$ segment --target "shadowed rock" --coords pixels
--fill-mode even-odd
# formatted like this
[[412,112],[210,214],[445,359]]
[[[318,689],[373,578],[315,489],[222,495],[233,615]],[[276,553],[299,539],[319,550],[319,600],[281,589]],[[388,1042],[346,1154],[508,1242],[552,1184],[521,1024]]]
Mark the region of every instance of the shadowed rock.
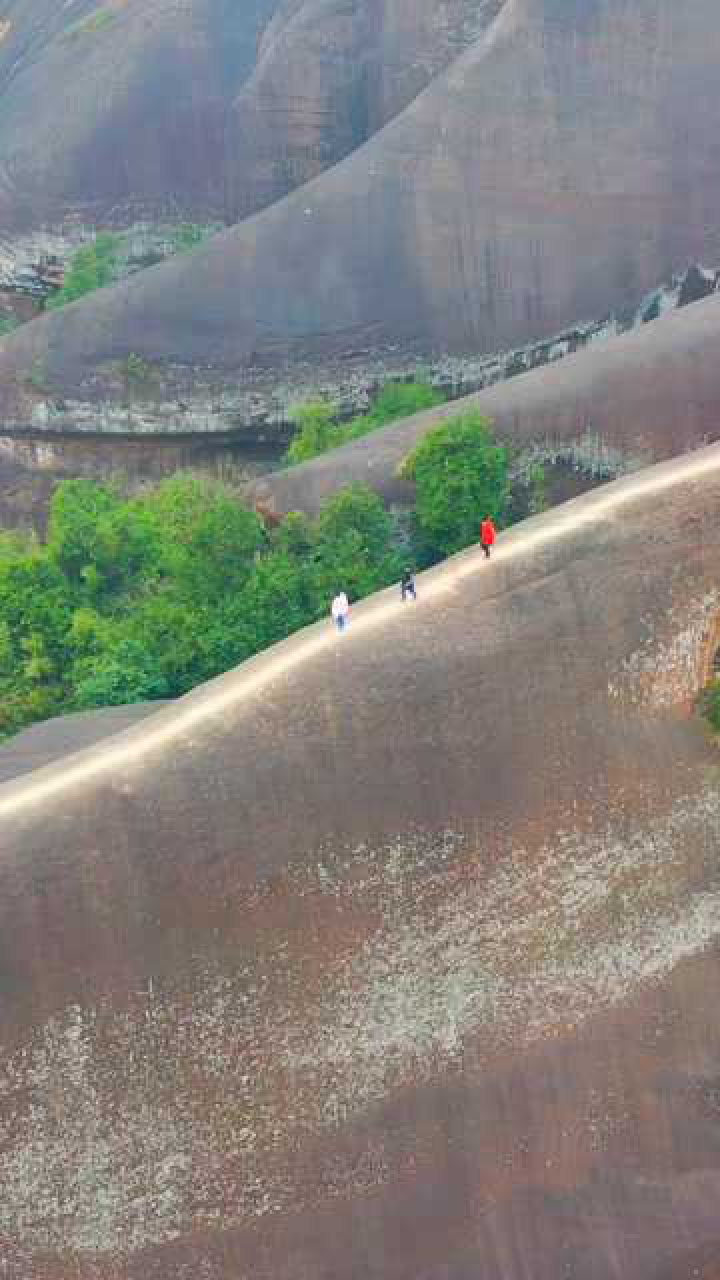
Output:
[[6,385],[14,370],[26,375],[37,360],[48,389],[97,394],[108,364],[133,352],[149,360],[218,366],[228,382],[261,365],[280,365],[291,356],[338,355],[361,349],[473,352],[505,349],[633,304],[677,267],[720,258],[714,215],[720,201],[720,176],[715,151],[720,122],[716,69],[720,48],[716,0],[696,0],[680,9],[674,0],[507,0],[498,17],[455,62],[363,147],[282,201],[181,259],[165,264],[32,325],[3,343],[0,376]]
[[474,549],[420,578],[417,606],[386,592],[358,607],[342,639],[325,623],[309,629],[115,739],[0,789],[0,1186],[0,1242],[9,1280],[196,1280],[298,1280],[350,1276],[371,1280],[468,1280],[475,1277],[685,1280],[694,1268],[709,1278],[720,1265],[719,1029],[711,1016],[720,989],[719,756],[691,709],[720,642],[720,448],[714,446],[589,495],[504,535],[490,564]]

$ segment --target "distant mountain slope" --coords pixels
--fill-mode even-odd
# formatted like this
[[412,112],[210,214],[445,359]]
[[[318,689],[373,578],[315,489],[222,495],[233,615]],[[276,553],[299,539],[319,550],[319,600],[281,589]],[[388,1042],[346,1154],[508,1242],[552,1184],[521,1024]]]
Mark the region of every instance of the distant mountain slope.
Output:
[[254,367],[387,347],[429,351],[498,350],[631,303],[687,260],[720,260],[720,90],[720,20],[715,0],[692,0],[680,9],[673,0],[507,0],[497,21],[399,115],[352,155],[279,203],[215,238],[201,249],[26,329],[3,345],[0,372],[7,386],[11,371],[39,361],[48,390],[98,396],[109,364],[135,352],[148,360],[183,365],[216,365],[227,380],[248,376]]
[[467,43],[503,0],[422,0],[414,7],[397,0],[201,0],[0,0],[0,228],[22,227],[76,213],[91,220],[129,219],[140,214],[224,215],[250,212],[331,164],[394,114]]
[[411,6],[401,0],[370,3],[365,0],[306,0],[285,5],[265,32],[255,70],[238,95],[228,128],[228,209],[237,219],[276,199],[314,177],[371,136],[404,108],[428,83],[481,34],[503,6],[506,0],[415,0]]
[[0,25],[6,28],[0,47],[0,153],[2,160],[0,222],[19,226],[76,211],[91,219],[103,219],[117,206],[128,211],[178,208],[184,211],[217,206],[223,199],[222,168],[225,104],[253,66],[260,30],[277,6],[277,0],[247,0],[238,19],[227,1],[190,0],[170,5],[164,0],[107,0],[76,0],[68,5],[56,0],[0,0]]

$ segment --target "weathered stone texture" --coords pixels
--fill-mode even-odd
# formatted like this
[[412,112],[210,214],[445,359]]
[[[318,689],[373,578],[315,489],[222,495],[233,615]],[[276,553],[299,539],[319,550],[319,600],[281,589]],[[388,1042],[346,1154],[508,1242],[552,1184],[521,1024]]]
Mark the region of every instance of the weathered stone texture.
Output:
[[148,360],[215,366],[236,382],[254,365],[281,369],[290,361],[389,346],[423,353],[500,351],[636,304],[642,295],[688,262],[720,261],[720,169],[715,161],[720,114],[716,69],[720,55],[720,27],[715,0],[696,0],[681,8],[672,0],[607,0],[559,5],[553,0],[507,0],[495,22],[395,118],[346,159],[260,214],[219,235],[195,253],[146,272],[4,342],[0,374],[5,389],[14,369],[39,358],[51,387],[77,388],[101,373],[106,363],[136,351]]
[[401,0],[189,0],[167,5],[164,0],[76,1],[70,6],[57,0],[0,0],[0,90],[4,102],[0,126],[0,228],[62,222],[68,215],[102,223],[126,222],[140,215],[234,217],[254,211],[328,167],[392,117],[466,46],[490,19],[503,0],[425,0],[412,6]]
[[547,444],[550,450],[569,445],[593,469],[593,455],[601,471],[603,457],[614,458],[618,469],[633,469],[652,459],[675,455],[719,438],[720,368],[716,355],[720,338],[720,298],[715,297],[669,314],[633,333],[610,339],[553,364],[497,384],[464,399],[425,412],[371,434],[305,464],[258,478],[247,490],[248,497],[280,515],[295,509],[315,514],[337,489],[352,483],[368,485],[390,503],[412,501],[413,488],[400,474],[402,463],[426,432],[460,411],[474,410],[489,418],[498,437],[522,447]]
[[720,1265],[720,1125],[717,1106],[720,1036],[712,1011],[720,990],[719,763],[692,704],[713,660],[720,609],[720,450],[717,446],[584,497],[503,536],[490,564],[474,549],[419,579],[419,603],[404,606],[394,590],[358,607],[342,640],[323,622],[94,750],[0,788],[0,924],[3,1000],[0,1027],[0,1242],[7,1280],[312,1280],[349,1276],[370,1280],[559,1280],[681,1280]]
[[262,41],[257,67],[239,94],[229,126],[227,149],[231,216],[236,218],[248,215],[322,173],[368,139],[398,113],[483,32],[502,7],[503,0],[381,0],[372,4],[365,0],[308,0],[284,6],[269,26]]

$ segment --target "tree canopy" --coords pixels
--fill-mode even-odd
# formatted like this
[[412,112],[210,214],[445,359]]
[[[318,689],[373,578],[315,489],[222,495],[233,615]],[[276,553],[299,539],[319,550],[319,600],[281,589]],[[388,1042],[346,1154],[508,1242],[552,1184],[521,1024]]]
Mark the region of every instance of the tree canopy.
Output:
[[82,479],[63,482],[54,496],[45,542],[0,536],[0,729],[5,735],[31,722],[61,712],[179,695],[322,615],[340,585],[356,599],[390,583],[400,572],[391,521],[377,496],[359,488],[338,493],[314,522],[294,514],[269,534],[255,513],[242,505],[231,491],[216,483],[182,472],[142,495],[126,498],[110,487]]
[[54,494],[45,540],[0,534],[0,737],[39,719],[67,711],[177,696],[326,614],[332,597],[342,588],[355,601],[399,579],[405,563],[427,564],[476,541],[485,515],[502,518],[508,507],[508,455],[491,437],[489,423],[475,414],[464,414],[428,434],[404,465],[416,488],[416,511],[403,519],[387,512],[378,496],[363,487],[341,490],[314,519],[292,512],[272,531],[224,485],[191,473],[179,473],[154,488],[128,498],[113,487],[80,478],[62,483]]
[[428,433],[403,465],[403,474],[414,481],[416,490],[415,513],[418,530],[432,552],[438,556],[449,555],[479,540],[481,523],[487,515],[498,521],[504,516],[509,494],[508,451],[494,442],[489,421],[476,412],[469,412],[451,419],[444,425]]

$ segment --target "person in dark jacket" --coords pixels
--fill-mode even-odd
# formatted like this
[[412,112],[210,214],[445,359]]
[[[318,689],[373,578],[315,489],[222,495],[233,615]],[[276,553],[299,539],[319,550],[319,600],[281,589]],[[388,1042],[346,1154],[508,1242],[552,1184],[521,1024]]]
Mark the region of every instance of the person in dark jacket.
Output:
[[489,558],[491,554],[491,550],[496,541],[497,533],[493,520],[490,516],[486,516],[481,526],[481,545],[486,557]]
[[402,600],[406,601],[408,597],[415,601],[417,600],[417,594],[414,574],[410,568],[405,568],[403,572],[401,583],[401,592]]

